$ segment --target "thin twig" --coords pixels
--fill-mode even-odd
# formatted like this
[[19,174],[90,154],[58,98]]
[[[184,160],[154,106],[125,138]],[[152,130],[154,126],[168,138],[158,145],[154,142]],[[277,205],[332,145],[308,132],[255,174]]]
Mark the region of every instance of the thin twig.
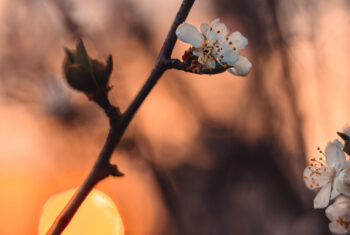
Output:
[[171,64],[169,63],[171,55],[177,39],[175,32],[179,24],[185,21],[195,0],[183,0],[182,4],[177,14],[166,38],[155,65],[149,77],[135,98],[124,113],[125,114],[120,115],[119,110],[109,103],[107,95],[100,97],[96,97],[94,100],[106,113],[110,121],[110,128],[108,136],[95,164],[90,173],[76,194],[51,227],[47,234],[57,235],[62,233],[73,217],[76,212],[87,196],[97,183],[109,176],[122,176],[123,174],[118,170],[117,166],[110,163],[110,159],[114,150],[119,142],[131,120],[138,109],[157,82],[165,71],[172,68]]

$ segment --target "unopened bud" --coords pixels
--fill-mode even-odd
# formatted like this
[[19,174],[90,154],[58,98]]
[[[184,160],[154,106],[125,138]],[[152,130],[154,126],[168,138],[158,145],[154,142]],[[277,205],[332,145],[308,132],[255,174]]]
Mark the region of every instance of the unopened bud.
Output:
[[113,64],[112,56],[110,55],[107,60],[105,64],[95,59],[91,59],[88,55],[85,48],[83,41],[79,39],[76,46],[76,50],[65,49],[66,55],[63,66],[64,70],[64,75],[68,83],[71,87],[75,89],[83,92],[89,96],[93,96],[100,92],[107,92],[109,89],[108,84],[109,78],[112,72]]

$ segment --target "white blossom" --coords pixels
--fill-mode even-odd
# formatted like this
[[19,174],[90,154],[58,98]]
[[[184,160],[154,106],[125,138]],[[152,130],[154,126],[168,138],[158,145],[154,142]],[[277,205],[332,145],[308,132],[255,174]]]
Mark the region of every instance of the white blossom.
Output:
[[334,233],[341,234],[345,234],[349,232],[350,232],[350,199],[347,197],[343,196],[339,196],[332,205],[331,205],[326,209],[326,213],[327,217],[332,221],[329,225],[330,231]]
[[346,168],[340,172],[338,177],[337,178],[337,182],[336,186],[338,191],[342,194],[346,196],[350,197],[350,165],[348,161],[346,163]]
[[325,150],[325,154],[318,158],[312,158],[309,166],[305,168],[303,176],[306,186],[310,189],[315,189],[320,188],[320,190],[316,196],[314,200],[314,208],[324,208],[328,205],[329,201],[337,197],[340,193],[337,186],[339,182],[338,178],[339,174],[346,168],[345,153],[342,151],[343,145],[339,140],[334,140],[333,142],[329,142]]
[[225,68],[228,67],[231,74],[243,76],[247,75],[250,70],[252,65],[246,57],[240,55],[239,51],[248,45],[248,40],[239,32],[234,32],[230,34],[224,23],[221,23],[219,19],[215,19],[209,24],[201,24],[200,27],[201,32],[198,31],[197,28],[192,25],[187,23],[183,23],[179,25],[176,31],[177,37],[184,42],[191,44],[193,47],[193,55],[198,56],[198,62],[208,69],[215,69],[218,63]]

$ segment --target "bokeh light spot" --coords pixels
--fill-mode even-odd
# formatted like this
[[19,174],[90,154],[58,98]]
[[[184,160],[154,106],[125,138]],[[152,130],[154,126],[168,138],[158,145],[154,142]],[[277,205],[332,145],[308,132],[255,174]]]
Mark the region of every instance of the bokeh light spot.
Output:
[[[62,234],[65,235],[94,235],[98,234],[111,235],[124,235],[124,226],[121,217],[115,204],[111,198],[101,191],[94,189],[88,196],[81,206],[72,220]],[[48,200],[44,206],[39,224],[39,235],[45,235],[48,230],[57,216],[66,205],[77,189],[73,189],[68,191],[55,195]]]

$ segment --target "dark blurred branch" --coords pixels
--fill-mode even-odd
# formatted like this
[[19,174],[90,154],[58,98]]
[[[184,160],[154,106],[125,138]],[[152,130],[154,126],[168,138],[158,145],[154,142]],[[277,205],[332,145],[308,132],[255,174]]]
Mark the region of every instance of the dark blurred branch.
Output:
[[93,168],[81,187],[61,213],[51,227],[47,234],[59,235],[64,230],[71,220],[76,212],[87,196],[97,183],[109,176],[122,176],[123,174],[118,170],[117,166],[111,164],[110,159],[115,148],[119,142],[132,118],[149,93],[166,70],[171,68],[170,64],[168,63],[177,39],[175,32],[179,24],[185,21],[195,0],[183,0],[182,4],[176,16],[161,50],[156,63],[149,77],[135,98],[124,113],[121,116],[118,109],[112,105],[110,103],[106,94],[98,96],[93,99],[106,113],[110,121],[110,128],[108,136],[104,145]]

